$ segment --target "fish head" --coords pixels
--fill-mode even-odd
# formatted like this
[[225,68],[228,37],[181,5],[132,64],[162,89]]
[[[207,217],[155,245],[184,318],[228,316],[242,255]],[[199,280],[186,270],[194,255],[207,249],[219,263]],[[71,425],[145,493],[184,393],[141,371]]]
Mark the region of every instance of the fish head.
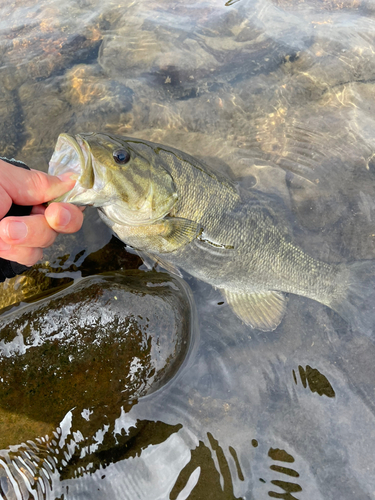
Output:
[[145,147],[146,143],[140,140],[96,133],[79,134],[74,136],[63,133],[59,137],[53,154],[49,164],[49,173],[53,175],[60,175],[66,172],[74,172],[76,179],[76,183],[73,189],[56,200],[81,205],[91,205],[100,208],[110,220],[119,224],[136,225],[149,224],[161,219],[170,212],[177,200],[177,192],[171,175],[163,166],[155,152],[149,148]]

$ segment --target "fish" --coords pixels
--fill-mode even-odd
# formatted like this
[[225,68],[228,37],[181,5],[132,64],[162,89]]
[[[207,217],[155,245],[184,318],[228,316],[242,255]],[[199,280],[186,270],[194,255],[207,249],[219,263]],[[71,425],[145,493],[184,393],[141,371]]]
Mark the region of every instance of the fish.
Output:
[[125,244],[138,251],[146,261],[156,263],[168,271],[178,274],[184,271],[218,289],[234,312],[247,326],[263,331],[274,331],[281,322],[286,312],[288,294],[294,294],[312,299],[332,309],[355,328],[371,336],[374,328],[374,313],[375,263],[369,260],[346,263],[327,263],[310,255],[294,242],[292,232],[285,217],[271,196],[254,188],[244,189],[228,177],[215,171],[198,159],[174,148],[144,140],[101,133],[83,133],[73,136],[63,132],[58,138],[49,166],[49,173],[56,176],[71,170],[77,179],[75,187],[57,200],[80,205],[91,205],[98,208],[100,217]]

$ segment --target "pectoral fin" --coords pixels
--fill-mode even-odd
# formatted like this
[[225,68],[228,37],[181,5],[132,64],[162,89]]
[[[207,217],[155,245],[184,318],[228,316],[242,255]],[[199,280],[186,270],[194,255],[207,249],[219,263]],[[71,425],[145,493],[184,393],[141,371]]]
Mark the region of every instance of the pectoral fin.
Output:
[[272,331],[279,325],[285,313],[286,307],[286,299],[283,293],[279,292],[270,291],[258,293],[239,293],[226,290],[221,290],[230,306],[238,317],[246,324],[263,331]]
[[141,226],[127,226],[127,235],[131,236],[135,234],[140,242],[143,237],[145,241],[141,248],[148,248],[150,252],[161,253],[167,253],[172,252],[183,246],[188,244],[195,239],[200,230],[200,226],[196,222],[181,218],[167,217],[155,223]]
[[195,239],[201,227],[195,222],[187,219],[170,217],[162,220],[159,224],[164,227],[160,234],[160,235],[165,241],[165,248],[164,252],[169,252],[174,250],[189,243],[194,239]]

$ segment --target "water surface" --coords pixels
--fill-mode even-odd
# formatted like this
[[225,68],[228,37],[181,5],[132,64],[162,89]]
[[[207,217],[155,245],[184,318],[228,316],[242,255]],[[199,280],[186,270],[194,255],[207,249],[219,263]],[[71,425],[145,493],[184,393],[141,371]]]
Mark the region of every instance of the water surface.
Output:
[[[371,1],[237,0],[124,2],[97,1],[36,2],[32,0],[1,5],[0,28],[0,154],[15,157],[45,172],[59,132],[110,132],[164,143],[205,159],[212,167],[228,173],[241,184],[279,195],[289,208],[296,241],[313,256],[333,263],[375,258],[375,120],[375,3]],[[119,406],[115,419],[86,406],[71,408],[53,431],[40,419],[15,412],[0,414],[0,423],[9,439],[3,442],[1,484],[3,498],[29,498],[17,482],[27,471],[27,453],[37,469],[28,472],[35,486],[39,476],[48,477],[33,498],[189,499],[205,499],[366,500],[375,498],[375,448],[374,339],[353,331],[340,317],[322,305],[302,297],[290,296],[285,318],[275,332],[263,333],[244,326],[214,289],[185,275],[195,297],[200,339],[180,377],[157,392],[139,399],[131,408]],[[89,208],[83,229],[76,235],[60,237],[39,266],[3,287],[3,307],[87,275],[119,269],[136,269],[142,264],[136,255],[127,253]],[[46,464],[64,453],[58,469]],[[86,417],[85,435],[78,433],[80,419]]]

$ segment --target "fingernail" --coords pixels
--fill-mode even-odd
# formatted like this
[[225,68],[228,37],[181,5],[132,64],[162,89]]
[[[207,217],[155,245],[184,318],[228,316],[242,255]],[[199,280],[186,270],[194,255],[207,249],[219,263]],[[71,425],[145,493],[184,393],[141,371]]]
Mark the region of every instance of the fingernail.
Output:
[[19,240],[25,238],[28,232],[28,228],[24,222],[14,221],[13,221],[8,223],[6,231],[9,238],[13,240]]
[[2,240],[0,240],[0,251],[5,251],[10,249],[12,247],[10,246],[12,245],[8,244]]
[[64,226],[68,225],[71,220],[71,213],[66,209],[62,207],[60,210],[59,220],[59,224],[60,226]]

